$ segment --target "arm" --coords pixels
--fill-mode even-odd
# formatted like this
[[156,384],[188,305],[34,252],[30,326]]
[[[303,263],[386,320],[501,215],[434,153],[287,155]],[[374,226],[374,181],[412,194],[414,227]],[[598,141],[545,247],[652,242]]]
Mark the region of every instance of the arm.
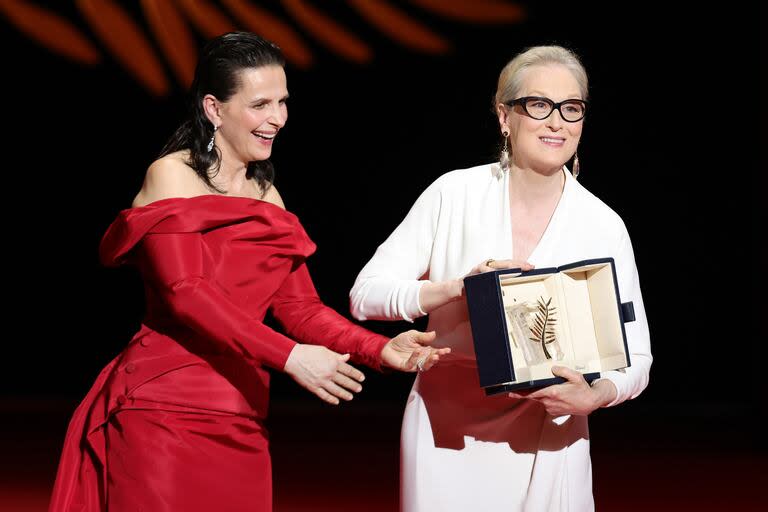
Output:
[[250,316],[216,288],[203,275],[203,246],[201,233],[175,233],[170,234],[151,234],[144,237],[141,250],[141,265],[148,283],[167,305],[171,314],[179,321],[224,350],[244,358],[252,365],[266,365],[278,370],[282,370],[296,342],[276,332]]
[[591,386],[585,382],[582,374],[568,368],[555,366],[551,369],[554,375],[565,378],[568,382],[543,388],[532,393],[510,393],[512,398],[527,398],[541,401],[550,415],[557,416],[570,414],[581,415],[589,414],[597,408],[614,406],[626,400],[637,397],[647,386],[652,358],[650,350],[650,342],[649,331],[639,284],[639,280],[631,244],[629,237],[625,230],[621,235],[615,259],[620,297],[623,302],[632,301],[634,305],[636,320],[625,324],[625,329],[631,362],[631,366],[623,370],[602,372],[601,378],[593,382]]
[[360,272],[350,293],[351,314],[358,320],[376,319],[412,321],[442,304],[461,297],[460,289],[452,282],[436,283],[420,279],[428,270],[441,207],[441,193],[438,180],[423,192],[402,222],[377,250],[373,257]]
[[290,274],[273,298],[270,308],[273,315],[291,337],[307,343],[323,345],[339,353],[350,353],[353,361],[378,369],[381,362],[381,351],[389,339],[354,324],[321,302],[304,262]]
[[[464,294],[463,277],[438,282],[422,279],[428,272],[440,216],[448,214],[442,209],[444,198],[442,183],[440,178],[423,192],[400,225],[377,250],[373,257],[360,272],[350,293],[351,314],[358,320],[374,319],[383,320],[405,320],[410,322],[450,302],[461,300]],[[469,275],[505,268],[521,268],[526,271],[533,268],[529,263],[510,260],[488,260],[480,263],[470,270]]]
[[629,236],[625,230],[622,235],[615,260],[620,297],[623,302],[632,301],[634,306],[636,321],[625,324],[625,328],[631,361],[631,366],[622,371],[615,371],[603,372],[599,382],[609,381],[614,385],[617,392],[615,398],[609,402],[601,405],[607,407],[616,405],[626,400],[635,398],[647,387],[652,359],[649,329],[639,282],[639,277]]
[[[411,331],[401,334],[390,340],[354,324],[323,304],[317,294],[306,265],[302,265],[291,273],[273,298],[270,307],[273,314],[291,336],[309,343],[325,345],[336,351],[343,353],[351,353],[354,361],[378,369],[383,364],[404,371],[426,370],[437,362],[440,356],[448,353],[450,349],[431,349],[427,346],[434,340],[434,334]],[[272,186],[267,190],[264,199],[285,208],[284,204],[276,188]]]
[[414,371],[418,368],[427,369],[439,361],[439,357],[450,352],[449,348],[435,349],[428,347],[434,339],[434,333],[423,333],[411,330],[390,339],[374,333],[354,324],[321,302],[304,263],[289,276],[273,299],[270,307],[273,314],[290,336],[308,343],[322,344],[337,352],[352,354],[352,360],[377,369],[383,364],[404,371]]
[[200,233],[147,234],[142,243],[142,265],[148,283],[167,305],[170,313],[178,320],[224,351],[232,353],[253,365],[266,365],[287,373],[301,385],[329,403],[338,404],[339,398],[349,400],[353,397],[350,391],[360,391],[359,381],[363,379],[362,373],[347,364],[348,357],[337,354],[324,347],[303,346],[269,328],[249,315],[222,293],[205,278],[203,270],[203,245]]

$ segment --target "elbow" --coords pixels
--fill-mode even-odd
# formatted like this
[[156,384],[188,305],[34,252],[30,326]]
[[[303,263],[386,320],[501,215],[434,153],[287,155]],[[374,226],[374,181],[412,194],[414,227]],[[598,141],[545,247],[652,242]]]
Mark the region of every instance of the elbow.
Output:
[[199,309],[196,305],[201,292],[201,287],[204,283],[203,277],[190,277],[181,280],[164,287],[162,291],[162,295],[166,303],[171,314],[180,321],[187,323],[200,313]]
[[639,395],[648,387],[650,380],[650,371],[652,364],[652,356],[649,354],[644,354],[641,359],[640,363],[641,369],[638,388],[636,393],[634,394],[633,398]]
[[361,289],[363,287],[356,282],[349,294],[350,302],[350,312],[353,318],[359,321],[364,321],[368,319],[364,312],[364,294]]
[[641,355],[635,354],[633,360],[634,378],[632,379],[634,382],[629,391],[629,395],[625,398],[628,400],[637,398],[648,386],[650,379],[650,371],[652,360],[650,354],[645,354]]

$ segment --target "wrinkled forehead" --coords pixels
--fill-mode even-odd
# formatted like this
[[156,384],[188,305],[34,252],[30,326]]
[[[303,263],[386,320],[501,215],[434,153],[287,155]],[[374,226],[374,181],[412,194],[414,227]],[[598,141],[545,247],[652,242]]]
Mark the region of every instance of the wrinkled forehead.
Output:
[[582,94],[580,84],[571,70],[562,64],[541,64],[528,67],[523,71],[520,89],[518,96],[544,96],[557,101],[564,99],[577,98],[582,99]]
[[260,67],[244,68],[236,72],[237,95],[241,93],[247,96],[284,95],[287,91],[287,80],[283,67],[278,65],[269,65]]

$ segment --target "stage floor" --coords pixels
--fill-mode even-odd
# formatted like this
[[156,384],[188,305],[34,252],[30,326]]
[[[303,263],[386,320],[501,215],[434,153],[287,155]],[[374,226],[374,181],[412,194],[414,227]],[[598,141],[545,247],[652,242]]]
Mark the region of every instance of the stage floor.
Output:
[[[747,412],[737,407],[693,407],[669,409],[629,403],[614,410],[599,410],[591,419],[592,454],[594,471],[594,492],[598,511],[765,511],[764,491],[768,488],[768,461],[763,440],[758,443],[759,426],[746,422]],[[273,400],[270,422],[275,486],[275,512],[298,512],[397,511],[398,495],[399,426],[403,403],[360,398],[337,409],[308,399]],[[68,417],[76,404],[70,400],[0,398],[0,512],[45,512]]]

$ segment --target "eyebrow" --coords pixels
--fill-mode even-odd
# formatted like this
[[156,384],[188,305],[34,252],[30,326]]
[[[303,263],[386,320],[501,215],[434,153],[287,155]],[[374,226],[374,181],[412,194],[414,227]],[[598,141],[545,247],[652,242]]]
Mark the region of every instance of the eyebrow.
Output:
[[[545,97],[549,99],[551,99],[548,95],[542,92],[535,90],[530,92],[528,95],[530,96],[534,96]],[[565,97],[567,98],[566,99],[566,100],[571,99],[576,99],[583,100],[580,93],[576,93]]]
[[[250,105],[256,104],[261,102],[268,101],[266,102],[272,101],[268,98],[264,97],[257,97],[249,102]],[[290,95],[287,94],[283,96],[277,101],[284,101],[288,99]]]

